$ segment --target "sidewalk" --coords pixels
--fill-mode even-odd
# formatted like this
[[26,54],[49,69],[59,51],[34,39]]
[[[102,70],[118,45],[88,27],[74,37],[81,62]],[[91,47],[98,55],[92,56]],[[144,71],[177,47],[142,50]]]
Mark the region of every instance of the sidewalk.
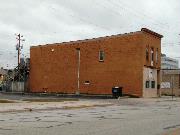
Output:
[[[51,99],[53,101],[49,102],[48,102],[50,99],[32,99],[30,101],[26,100],[27,101],[6,100],[8,101],[4,100],[3,99],[3,103],[0,103],[0,113],[22,112],[29,111],[37,111],[50,110],[67,109],[76,109],[92,107],[100,107],[112,105],[111,103],[104,103],[96,101],[97,102],[91,101],[80,101],[82,100],[76,101],[72,101],[74,100],[66,101],[68,100],[58,102],[57,99]],[[45,102],[43,101],[41,100],[45,100]]]

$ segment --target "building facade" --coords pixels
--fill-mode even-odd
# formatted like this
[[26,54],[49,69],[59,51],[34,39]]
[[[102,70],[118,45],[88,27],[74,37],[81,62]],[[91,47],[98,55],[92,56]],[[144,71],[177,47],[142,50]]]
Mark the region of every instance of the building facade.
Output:
[[171,95],[180,96],[180,69],[174,70],[176,69],[163,69],[162,72],[162,77],[161,90],[161,94],[164,95]]
[[179,68],[179,64],[178,60],[168,57],[164,54],[162,54],[161,57],[161,68],[164,69],[178,69]]
[[31,92],[46,92],[51,93],[74,94],[91,94],[112,95],[112,87],[118,86],[123,88],[123,94],[131,95],[141,97],[156,97],[158,94],[158,90],[160,83],[161,50],[161,41],[162,35],[161,35],[143,27],[140,31],[134,32],[126,34],[122,34],[110,36],[91,39],[76,41],[61,43],[49,44],[45,45],[33,46],[30,49],[30,73],[29,84]]

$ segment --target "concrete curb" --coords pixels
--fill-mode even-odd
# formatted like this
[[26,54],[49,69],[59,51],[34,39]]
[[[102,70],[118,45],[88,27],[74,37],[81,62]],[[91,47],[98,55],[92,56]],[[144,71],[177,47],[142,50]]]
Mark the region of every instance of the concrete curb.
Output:
[[72,94],[67,94],[51,93],[34,93],[18,92],[5,92],[1,91],[0,93],[2,94],[9,95],[16,95],[23,96],[21,95],[29,96],[44,97],[55,97],[70,98],[80,98],[84,99],[82,98],[89,99],[87,98],[92,99],[113,99],[115,98],[111,95],[96,95],[82,94],[78,95]]

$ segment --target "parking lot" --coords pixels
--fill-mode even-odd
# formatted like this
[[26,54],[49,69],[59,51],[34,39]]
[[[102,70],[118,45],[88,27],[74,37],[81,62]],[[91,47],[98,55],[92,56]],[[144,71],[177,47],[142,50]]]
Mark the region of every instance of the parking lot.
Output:
[[179,134],[180,124],[180,98],[174,98],[172,101],[171,97],[153,98],[144,99],[140,98],[131,98],[109,99],[70,99],[64,100],[64,102],[62,98],[40,98],[42,100],[37,100],[38,98],[22,96],[10,96],[1,94],[1,101],[13,101],[8,103],[0,103],[0,135],[41,135],[47,135],[51,134],[56,135],[172,135],[172,131],[174,134],[173,135]]

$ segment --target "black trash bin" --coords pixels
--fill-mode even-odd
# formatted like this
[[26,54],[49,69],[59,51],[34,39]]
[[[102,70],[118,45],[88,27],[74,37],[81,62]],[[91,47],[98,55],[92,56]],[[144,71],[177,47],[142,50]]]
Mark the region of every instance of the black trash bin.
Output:
[[113,97],[118,98],[118,97],[122,97],[122,87],[113,87],[112,89],[112,93]]

